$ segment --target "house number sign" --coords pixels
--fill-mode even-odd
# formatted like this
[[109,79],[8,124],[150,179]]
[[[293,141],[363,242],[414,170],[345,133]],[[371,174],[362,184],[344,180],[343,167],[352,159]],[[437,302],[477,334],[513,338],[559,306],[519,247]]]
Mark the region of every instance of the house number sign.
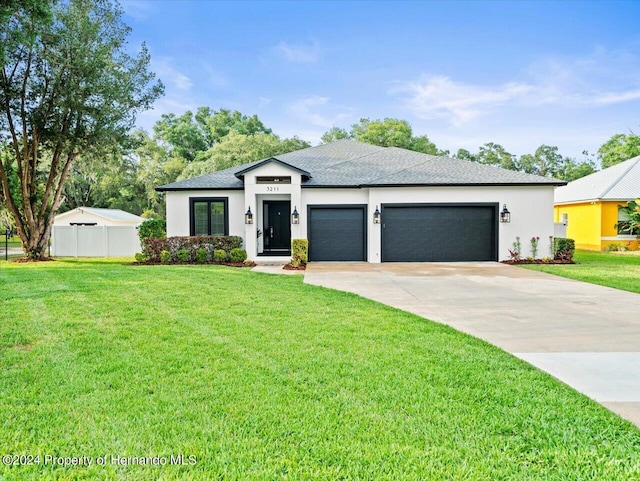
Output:
[[267,192],[277,192],[279,191],[279,187],[277,186],[267,186],[266,188]]

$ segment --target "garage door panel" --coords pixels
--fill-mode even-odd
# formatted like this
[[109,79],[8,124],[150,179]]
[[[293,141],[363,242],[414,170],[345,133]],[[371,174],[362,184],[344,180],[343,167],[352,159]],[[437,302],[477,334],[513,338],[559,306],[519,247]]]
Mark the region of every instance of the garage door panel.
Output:
[[309,261],[366,261],[365,206],[348,206],[342,207],[334,206],[309,206]]
[[472,261],[496,260],[497,254],[495,206],[461,206],[384,206],[383,215],[382,244],[382,260],[387,262]]

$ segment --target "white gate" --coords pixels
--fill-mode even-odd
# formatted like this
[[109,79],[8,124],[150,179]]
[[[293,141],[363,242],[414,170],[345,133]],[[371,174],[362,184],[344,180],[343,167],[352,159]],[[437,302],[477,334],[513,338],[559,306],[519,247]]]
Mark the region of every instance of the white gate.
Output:
[[133,257],[135,253],[141,251],[141,246],[136,227],[130,226],[54,226],[52,233],[52,256],[57,257]]

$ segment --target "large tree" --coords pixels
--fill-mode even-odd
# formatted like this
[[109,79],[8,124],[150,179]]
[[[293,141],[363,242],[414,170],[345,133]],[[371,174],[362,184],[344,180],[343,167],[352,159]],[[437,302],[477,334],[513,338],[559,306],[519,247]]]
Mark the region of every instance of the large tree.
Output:
[[640,136],[630,132],[630,134],[615,134],[599,148],[598,153],[602,168],[607,168],[634,157],[640,155]]
[[178,179],[185,179],[201,175],[285,153],[310,147],[309,143],[296,137],[281,139],[273,134],[243,134],[232,130],[203,155],[201,160],[193,162],[186,167],[180,175]]
[[[162,86],[148,69],[150,59],[145,46],[135,58],[127,53],[126,40],[130,30],[123,22],[121,7],[109,0],[19,0],[0,10],[0,42],[3,46],[0,56],[0,130],[3,165],[0,171],[2,194],[28,257],[39,258],[45,255],[54,215],[62,202],[65,183],[73,163],[98,156],[126,138],[139,111],[149,108],[154,100],[162,94]],[[18,193],[9,181],[13,173],[17,175],[19,187]]]
[[449,155],[448,151],[439,150],[436,146],[426,135],[418,136],[413,136],[412,126],[405,120],[389,118],[382,120],[371,120],[367,118],[361,118],[359,123],[353,124],[350,131],[335,126],[321,136],[321,142],[326,143],[343,139],[353,139],[362,142],[385,147],[398,147],[433,155]]

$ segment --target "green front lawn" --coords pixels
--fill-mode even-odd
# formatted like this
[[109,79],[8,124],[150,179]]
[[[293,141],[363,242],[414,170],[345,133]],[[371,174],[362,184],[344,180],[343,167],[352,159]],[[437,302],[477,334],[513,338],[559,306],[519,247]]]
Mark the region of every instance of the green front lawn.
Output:
[[[352,295],[303,284],[301,276],[272,276],[235,268],[212,266],[130,266],[111,261],[67,261],[32,264],[0,263],[1,306],[0,341],[0,454],[40,455],[40,465],[0,467],[0,479],[200,479],[451,480],[578,479],[627,480],[640,478],[640,430],[549,376],[494,347],[444,326]],[[107,455],[107,466],[63,467],[44,464],[45,456],[86,456],[93,459]],[[150,457],[170,463],[171,456],[185,455],[185,465],[145,466],[117,466],[117,459]]]
[[578,280],[633,292],[640,293],[640,251],[617,253],[619,252],[608,252],[576,251],[574,258],[577,264],[571,265],[546,265],[542,264],[528,265],[522,265],[522,267]]

